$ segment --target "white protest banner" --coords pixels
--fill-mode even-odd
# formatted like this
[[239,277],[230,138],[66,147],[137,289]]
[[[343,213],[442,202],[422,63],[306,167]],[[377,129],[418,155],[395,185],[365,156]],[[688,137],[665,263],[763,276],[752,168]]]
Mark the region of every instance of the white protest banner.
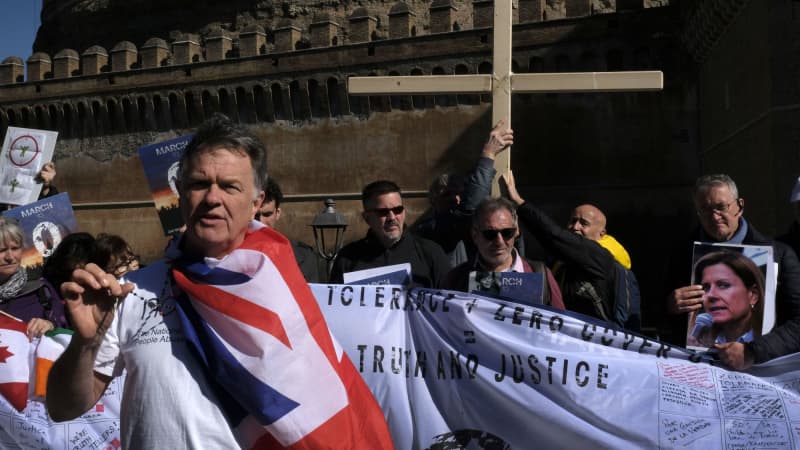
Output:
[[[792,449],[800,446],[800,354],[791,355],[754,368],[748,373],[728,371],[703,361],[682,349],[578,319],[562,312],[462,293],[416,289],[407,293],[400,286],[311,285],[331,330],[367,382],[385,413],[397,450],[573,448],[644,449]],[[75,421],[51,423],[40,400],[32,399],[20,414],[4,400],[0,398],[0,449],[116,449],[119,445],[119,408],[122,380],[116,379],[96,408]]]
[[583,448],[792,449],[800,445],[800,354],[783,358],[750,371],[760,376],[725,370],[707,363],[692,362],[697,356],[652,340],[583,321],[557,311],[456,292],[415,289],[406,294],[399,286],[363,286],[311,285],[331,329],[383,406],[397,449],[494,448]]

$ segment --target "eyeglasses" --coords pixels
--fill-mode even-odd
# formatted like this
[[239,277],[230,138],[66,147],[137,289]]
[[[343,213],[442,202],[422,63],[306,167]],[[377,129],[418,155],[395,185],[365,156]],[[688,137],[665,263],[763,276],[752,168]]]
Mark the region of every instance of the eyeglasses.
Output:
[[483,237],[486,241],[491,241],[495,240],[497,235],[500,234],[504,240],[508,240],[514,237],[516,232],[516,228],[505,228],[499,230],[493,229],[479,230],[479,232]]
[[697,212],[701,214],[707,214],[714,213],[723,214],[729,211],[732,205],[738,204],[738,199],[730,202],[726,204],[725,203],[721,203],[714,205],[703,206],[698,208]]
[[371,212],[376,214],[382,217],[388,217],[390,213],[391,213],[397,216],[404,212],[404,205],[400,205],[390,208],[372,208],[367,210],[367,212]]
[[126,259],[118,264],[114,267],[112,273],[116,274],[134,270],[137,270],[139,267],[139,262],[140,258],[139,255],[131,255]]

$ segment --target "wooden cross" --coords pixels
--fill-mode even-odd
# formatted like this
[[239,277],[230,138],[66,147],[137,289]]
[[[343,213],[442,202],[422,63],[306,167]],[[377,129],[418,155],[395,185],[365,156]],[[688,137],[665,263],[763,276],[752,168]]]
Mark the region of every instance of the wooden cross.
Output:
[[[470,75],[397,76],[377,77],[348,77],[348,90],[351,95],[480,94],[492,93],[492,125],[505,117],[511,125],[511,95],[519,93],[565,93],[598,92],[650,91],[663,89],[663,73],[659,71],[556,73],[514,74],[512,70],[512,2],[508,0],[495,0],[494,7],[493,52],[492,74]],[[510,169],[510,149],[497,156],[495,166],[497,172],[492,189],[493,195],[499,195],[497,176]]]

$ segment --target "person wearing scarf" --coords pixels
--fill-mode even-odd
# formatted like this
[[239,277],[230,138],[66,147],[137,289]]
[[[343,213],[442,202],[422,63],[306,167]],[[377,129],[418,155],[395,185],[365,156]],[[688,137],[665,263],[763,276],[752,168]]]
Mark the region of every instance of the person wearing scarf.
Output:
[[121,449],[309,449],[392,449],[392,442],[382,412],[352,363],[338,350],[295,260],[287,238],[251,220],[263,201],[267,170],[265,146],[248,129],[217,114],[199,128],[181,156],[179,178],[180,208],[187,229],[163,259],[131,274],[121,281],[93,263],[75,271],[71,281],[61,285],[76,331],[68,347],[54,365],[49,375],[46,402],[50,417],[59,422],[80,416],[99,400],[112,378],[126,372],[121,408]]
[[23,237],[23,232],[19,224],[11,218],[0,217],[0,311],[27,323],[27,333],[29,338],[38,337],[44,333],[57,327],[67,327],[68,325],[63,302],[57,292],[48,281],[38,277],[29,279],[28,272],[21,264]]

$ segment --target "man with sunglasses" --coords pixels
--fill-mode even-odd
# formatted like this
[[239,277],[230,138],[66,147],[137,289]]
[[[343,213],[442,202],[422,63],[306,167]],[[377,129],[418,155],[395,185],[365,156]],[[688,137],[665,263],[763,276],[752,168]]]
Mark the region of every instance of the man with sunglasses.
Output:
[[339,253],[334,261],[330,279],[330,283],[343,283],[343,273],[410,262],[412,283],[417,286],[439,288],[450,268],[449,260],[440,246],[434,242],[413,235],[405,230],[405,211],[399,186],[390,180],[379,180],[369,184],[362,190],[362,202],[363,208],[362,217],[369,227],[366,237],[345,246]]
[[[724,174],[714,174],[700,177],[695,183],[694,202],[700,225],[691,241],[752,245],[772,245],[774,260],[778,265],[778,282],[776,296],[776,313],[777,325],[771,332],[747,344],[736,342],[715,345],[719,358],[729,366],[738,370],[744,370],[757,363],[800,350],[800,263],[792,249],[782,243],[773,241],[760,233],[743,217],[744,199],[739,196],[737,186],[732,178]],[[702,309],[705,292],[701,285],[691,285],[678,288],[670,292],[667,298],[667,311],[674,315],[680,314],[676,320],[668,320],[668,332],[675,344],[684,345],[687,321],[684,313]],[[673,264],[672,287],[690,279],[691,244],[687,249]]]
[[[297,263],[307,282],[312,283],[319,283],[327,281],[325,274],[324,265],[312,247],[298,240],[290,239],[291,246],[295,256]],[[271,176],[267,181],[267,185],[264,190],[264,199],[254,217],[257,220],[268,227],[275,229],[277,223],[281,216],[281,205],[283,197],[282,191],[279,185]]]
[[519,218],[526,230],[530,231],[546,252],[557,260],[553,269],[560,284],[566,309],[625,326],[630,312],[626,310],[624,315],[618,314],[615,302],[617,271],[613,254],[599,242],[606,233],[605,226],[605,217],[599,209],[591,205],[581,205],[574,210],[566,227],[560,226],[543,211],[531,203],[524,200],[517,191],[513,174],[510,170],[501,177],[505,183],[510,200],[517,205]]
[[559,309],[564,309],[561,291],[551,271],[541,261],[530,261],[519,255],[514,246],[515,239],[519,236],[516,209],[511,202],[503,198],[486,198],[478,206],[472,218],[471,236],[478,252],[472,259],[458,266],[448,273],[444,287],[453,290],[468,291],[469,278],[471,271],[488,272],[541,272],[545,274],[544,303]]

